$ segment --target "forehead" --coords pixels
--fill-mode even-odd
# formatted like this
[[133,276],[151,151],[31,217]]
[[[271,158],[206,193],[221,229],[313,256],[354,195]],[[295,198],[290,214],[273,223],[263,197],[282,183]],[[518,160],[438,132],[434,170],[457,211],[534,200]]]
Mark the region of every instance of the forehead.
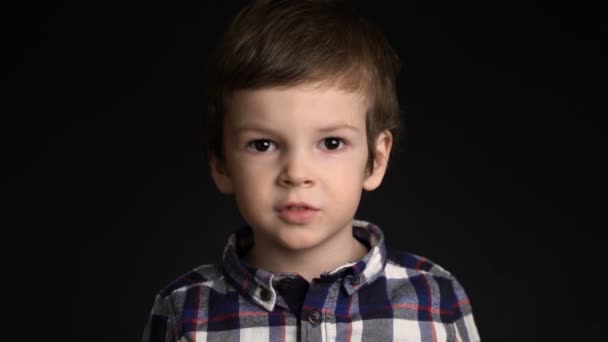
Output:
[[239,90],[234,92],[229,98],[226,116],[226,124],[235,127],[252,123],[261,124],[295,124],[303,126],[314,125],[321,125],[337,123],[345,123],[355,126],[365,124],[365,116],[368,107],[366,98],[360,93],[346,90],[330,85],[318,84],[305,84],[296,86],[282,87],[272,87],[256,89]]

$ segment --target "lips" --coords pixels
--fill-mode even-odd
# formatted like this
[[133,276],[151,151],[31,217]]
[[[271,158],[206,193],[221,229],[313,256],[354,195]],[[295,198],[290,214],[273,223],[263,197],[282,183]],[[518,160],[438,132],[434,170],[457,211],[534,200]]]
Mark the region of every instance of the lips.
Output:
[[282,205],[278,208],[278,212],[281,219],[286,222],[290,224],[304,224],[308,223],[312,221],[316,215],[318,209],[307,203],[299,202],[289,202],[289,203]]
[[307,203],[303,202],[287,202],[289,203],[279,206],[278,210],[280,211],[287,210],[318,210],[318,209],[311,205]]

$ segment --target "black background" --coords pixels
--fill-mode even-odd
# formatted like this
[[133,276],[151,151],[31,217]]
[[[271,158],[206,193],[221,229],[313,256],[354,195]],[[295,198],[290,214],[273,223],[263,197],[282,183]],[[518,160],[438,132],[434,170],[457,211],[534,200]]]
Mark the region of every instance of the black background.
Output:
[[[3,12],[4,102],[9,108],[2,115],[3,172],[2,191],[6,196],[2,244],[5,337],[75,341],[138,341],[156,292],[178,276],[199,264],[217,262],[229,233],[243,223],[231,199],[217,192],[201,156],[201,71],[207,55],[222,28],[244,2],[233,1],[220,6],[206,2],[71,2],[17,3]],[[606,23],[598,8],[582,2],[563,4],[534,2],[436,3],[427,1],[371,3],[358,0],[357,5],[381,26],[405,65],[398,79],[399,100],[408,117],[401,150],[395,155],[382,187],[364,197],[357,217],[379,223],[393,247],[423,255],[453,272],[465,287],[472,302],[480,334],[485,341],[600,340],[600,321],[605,315],[605,240],[602,236],[605,159],[601,118],[606,112],[604,89]]]

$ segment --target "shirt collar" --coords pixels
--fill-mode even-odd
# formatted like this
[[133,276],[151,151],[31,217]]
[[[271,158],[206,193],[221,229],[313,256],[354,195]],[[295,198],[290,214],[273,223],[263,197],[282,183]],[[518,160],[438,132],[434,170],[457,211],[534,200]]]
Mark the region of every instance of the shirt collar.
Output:
[[[244,260],[245,253],[253,246],[253,235],[251,227],[245,227],[230,235],[228,242],[224,250],[222,262],[224,271],[229,279],[242,295],[251,300],[268,311],[273,311],[277,300],[277,294],[272,285],[275,277],[281,278],[287,276],[293,276],[293,273],[275,273],[255,268]],[[372,223],[360,220],[353,220],[353,236],[369,247],[369,252],[361,259],[341,266],[330,272],[323,273],[320,277],[322,281],[342,281],[346,291],[350,295],[379,277],[387,261],[384,235],[380,228]]]

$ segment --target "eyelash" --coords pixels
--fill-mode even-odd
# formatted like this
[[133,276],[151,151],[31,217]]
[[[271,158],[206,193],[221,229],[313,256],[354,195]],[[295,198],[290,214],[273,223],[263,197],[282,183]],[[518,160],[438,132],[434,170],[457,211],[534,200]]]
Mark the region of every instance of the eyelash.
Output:
[[[349,144],[347,140],[343,138],[339,137],[326,137],[328,138],[324,138],[321,142],[322,143],[328,140],[337,140],[342,144],[339,148],[332,150],[327,150],[331,152],[335,151],[339,151],[345,148]],[[264,141],[269,142],[275,145],[276,146],[277,144],[271,140],[269,139],[256,139],[247,143],[246,148],[251,150],[256,153],[264,153],[269,151],[261,151],[257,150],[253,147],[256,142],[260,142]]]

